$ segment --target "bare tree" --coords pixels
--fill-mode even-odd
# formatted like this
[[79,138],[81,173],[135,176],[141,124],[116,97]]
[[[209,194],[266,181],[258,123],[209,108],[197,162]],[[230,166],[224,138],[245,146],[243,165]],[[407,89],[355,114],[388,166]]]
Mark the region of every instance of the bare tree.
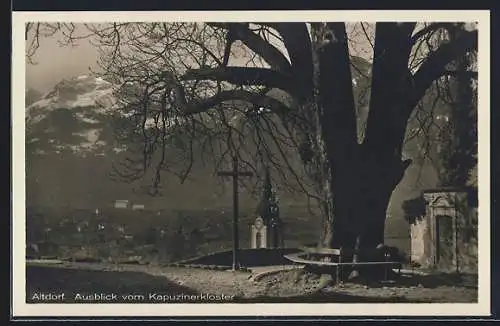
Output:
[[[302,191],[319,200],[324,222],[319,247],[353,249],[358,259],[384,241],[386,210],[393,191],[402,178],[412,160],[403,158],[403,148],[408,135],[408,121],[424,108],[422,101],[431,87],[450,75],[461,74],[472,76],[474,72],[450,69],[450,64],[467,53],[476,52],[477,31],[462,24],[444,23],[421,24],[406,22],[402,23],[377,23],[371,36],[362,23],[359,28],[373,44],[373,63],[369,80],[369,94],[365,97],[367,114],[360,129],[358,95],[353,92],[353,76],[357,71],[349,52],[349,41],[345,23],[115,23],[96,26],[86,25],[102,54],[101,63],[107,77],[120,86],[125,110],[133,117],[127,138],[142,139],[142,161],[129,160],[129,178],[148,166],[156,168],[155,180],[159,180],[160,171],[167,166],[167,148],[171,148],[174,139],[182,139],[177,155],[191,162],[195,155],[194,143],[217,162],[231,154],[238,155],[248,166],[256,169],[271,164],[288,180],[292,175]],[[299,168],[289,157],[295,150],[301,161]],[[457,38],[441,38],[459,29]],[[303,169],[308,178],[302,180],[296,168]],[[188,163],[180,176],[187,176],[191,167]]]

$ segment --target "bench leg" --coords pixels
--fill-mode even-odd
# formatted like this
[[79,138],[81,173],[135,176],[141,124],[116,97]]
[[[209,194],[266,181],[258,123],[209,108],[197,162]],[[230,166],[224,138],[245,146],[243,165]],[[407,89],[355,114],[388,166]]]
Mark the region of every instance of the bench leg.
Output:
[[389,275],[388,267],[389,269],[388,258],[389,258],[387,252],[384,255],[386,264],[384,264],[384,281],[387,282],[388,280],[388,273]]
[[342,280],[342,256],[343,255],[339,254],[338,261],[339,265],[337,265],[337,279],[336,281],[338,286]]

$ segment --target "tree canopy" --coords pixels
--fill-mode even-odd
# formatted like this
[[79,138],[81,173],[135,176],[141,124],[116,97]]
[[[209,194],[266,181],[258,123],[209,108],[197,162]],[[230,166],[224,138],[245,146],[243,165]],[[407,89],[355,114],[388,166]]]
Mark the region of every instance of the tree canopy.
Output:
[[[141,165],[164,167],[168,159],[161,152],[174,140],[183,149],[191,149],[196,142],[218,162],[231,147],[240,149],[241,158],[248,166],[263,172],[263,167],[271,162],[278,166],[278,170],[294,170],[293,164],[288,162],[289,152],[298,148],[303,157],[311,147],[305,136],[310,133],[313,117],[301,105],[314,96],[314,47],[320,47],[336,37],[331,31],[342,29],[343,24],[269,23],[158,23],[57,24],[29,23],[26,30],[28,60],[33,59],[43,37],[59,37],[63,44],[73,44],[86,39],[98,48],[100,55],[99,61],[104,77],[120,86],[117,91],[130,111],[131,122],[122,136],[127,140],[142,138],[142,154],[147,158],[140,161]],[[352,77],[356,112],[337,118],[347,139],[373,141],[401,138],[389,134],[397,131],[384,124],[367,124],[368,120],[392,120],[399,129],[406,127],[406,122],[412,113],[409,108],[418,106],[431,84],[448,80],[449,76],[459,74],[474,75],[474,70],[452,70],[449,64],[457,53],[473,50],[477,42],[477,31],[468,26],[456,41],[448,42],[448,33],[463,28],[464,24],[440,23],[406,23],[380,24],[358,23],[347,25]],[[409,71],[405,93],[412,104],[394,114],[389,109],[367,110],[373,87],[386,87],[383,82],[371,81],[372,76],[382,65],[377,62],[371,67],[370,63],[351,53],[360,52],[360,43],[369,44],[368,49],[373,48],[373,54],[363,55],[369,59],[388,49],[398,58],[390,58],[392,67],[403,66]],[[139,177],[138,159],[129,162],[126,175]],[[173,126],[188,126],[182,130],[188,135],[176,137]],[[185,170],[180,172],[181,180],[189,174],[189,164],[184,164]],[[412,134],[422,135],[427,130],[419,125]],[[244,125],[253,130],[253,135],[246,134]],[[185,160],[193,160],[194,154],[184,155]],[[322,34],[318,32],[325,27],[332,28]],[[228,148],[215,149],[221,142]],[[172,156],[176,161],[181,157]]]

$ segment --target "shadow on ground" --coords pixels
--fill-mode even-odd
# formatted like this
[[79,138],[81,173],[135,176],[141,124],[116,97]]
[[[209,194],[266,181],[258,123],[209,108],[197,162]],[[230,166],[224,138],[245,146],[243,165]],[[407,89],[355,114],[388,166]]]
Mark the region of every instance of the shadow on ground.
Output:
[[[387,281],[370,281],[358,279],[344,282],[340,285],[330,284],[327,279],[320,278],[318,274],[303,270],[287,270],[263,276],[258,282],[268,287],[266,294],[287,290],[292,288],[305,290],[321,288],[319,292],[287,298],[285,302],[362,302],[367,303],[384,302],[388,303],[399,302],[426,303],[443,302],[477,302],[477,275],[464,275],[444,274],[426,275],[404,274],[398,279]],[[253,298],[247,302],[279,302],[284,299]]]
[[47,303],[47,301],[41,301],[33,298],[35,294],[58,294],[64,292],[65,296],[63,300],[56,301],[55,303],[98,303],[104,303],[100,300],[74,300],[77,294],[84,296],[96,294],[116,294],[117,300],[106,301],[109,303],[118,303],[131,302],[121,297],[133,294],[145,295],[145,299],[137,299],[131,301],[151,303],[156,301],[148,296],[151,294],[167,294],[171,295],[180,294],[190,295],[198,294],[197,291],[170,281],[164,277],[154,276],[139,272],[133,272],[125,271],[121,272],[103,271],[85,270],[70,268],[43,266],[27,266],[26,271],[26,303]]
[[261,297],[236,299],[235,301],[241,303],[406,303],[410,302],[415,303],[418,301],[413,300],[409,300],[403,297],[396,297],[384,298],[360,296],[351,295],[339,293],[325,292],[318,292],[313,294],[285,297]]
[[[190,302],[195,303],[208,302],[197,299],[182,298],[172,299],[173,296],[181,294],[187,296],[200,294],[200,292],[185,286],[180,285],[169,280],[165,277],[155,276],[141,272],[119,271],[100,271],[48,266],[32,266],[28,265],[26,271],[26,303],[110,303],[169,303]],[[410,302],[402,297],[378,298],[358,296],[328,292],[316,292],[318,293],[288,297],[272,297],[264,296],[252,298],[235,298],[231,301],[216,301],[220,303],[289,303],[354,302],[358,303],[363,302],[369,303],[376,302]],[[87,300],[75,300],[75,294],[88,295],[101,294],[116,294],[117,298],[111,301]],[[56,294],[65,292],[65,300],[53,301],[42,301],[33,299],[34,294]],[[121,296],[130,294],[143,295],[143,299],[125,299]],[[168,295],[169,298],[165,301],[158,300],[158,296],[151,297],[150,294]]]
[[437,273],[435,274],[424,275],[414,274],[402,274],[398,276],[396,275],[395,279],[391,282],[360,281],[358,282],[371,288],[378,288],[385,287],[387,288],[396,287],[400,288],[405,287],[414,287],[435,288],[445,286],[459,286],[468,289],[478,289],[478,278],[477,274],[467,274],[445,273]]

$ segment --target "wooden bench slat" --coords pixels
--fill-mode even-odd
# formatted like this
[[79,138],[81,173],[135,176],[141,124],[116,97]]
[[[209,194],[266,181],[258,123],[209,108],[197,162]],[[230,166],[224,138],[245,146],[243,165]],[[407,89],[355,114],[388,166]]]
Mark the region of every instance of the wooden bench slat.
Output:
[[305,252],[313,254],[335,255],[340,255],[342,251],[340,249],[336,249],[320,248],[322,249],[307,247],[301,247],[300,249],[304,251]]
[[371,262],[367,261],[369,262],[355,262],[339,263],[336,264],[340,265],[354,265],[352,266],[359,265],[397,265],[402,263],[390,261],[376,262]]
[[389,261],[359,262],[332,262],[314,261],[306,260],[299,256],[304,254],[298,254],[293,254],[285,255],[284,257],[289,260],[293,262],[309,265],[318,265],[331,266],[348,265],[352,266],[361,265],[401,265],[401,262]]
[[293,262],[302,264],[307,265],[311,265],[317,263],[321,263],[321,265],[328,266],[338,266],[338,263],[336,262],[323,262],[317,261],[319,262],[313,262],[299,257],[296,255],[292,254],[290,255],[285,255],[284,257],[289,260]]
[[[342,255],[350,255],[354,254],[354,250],[346,249],[340,249],[320,248],[303,246],[298,249],[300,249],[305,252],[312,254],[325,255],[340,255],[342,252]],[[368,254],[378,254],[386,252],[379,249],[372,249],[367,251]]]
[[305,247],[301,247],[300,249],[305,252],[313,254],[333,255],[340,255],[341,253],[345,254],[347,253],[345,250],[329,248],[321,248]]

